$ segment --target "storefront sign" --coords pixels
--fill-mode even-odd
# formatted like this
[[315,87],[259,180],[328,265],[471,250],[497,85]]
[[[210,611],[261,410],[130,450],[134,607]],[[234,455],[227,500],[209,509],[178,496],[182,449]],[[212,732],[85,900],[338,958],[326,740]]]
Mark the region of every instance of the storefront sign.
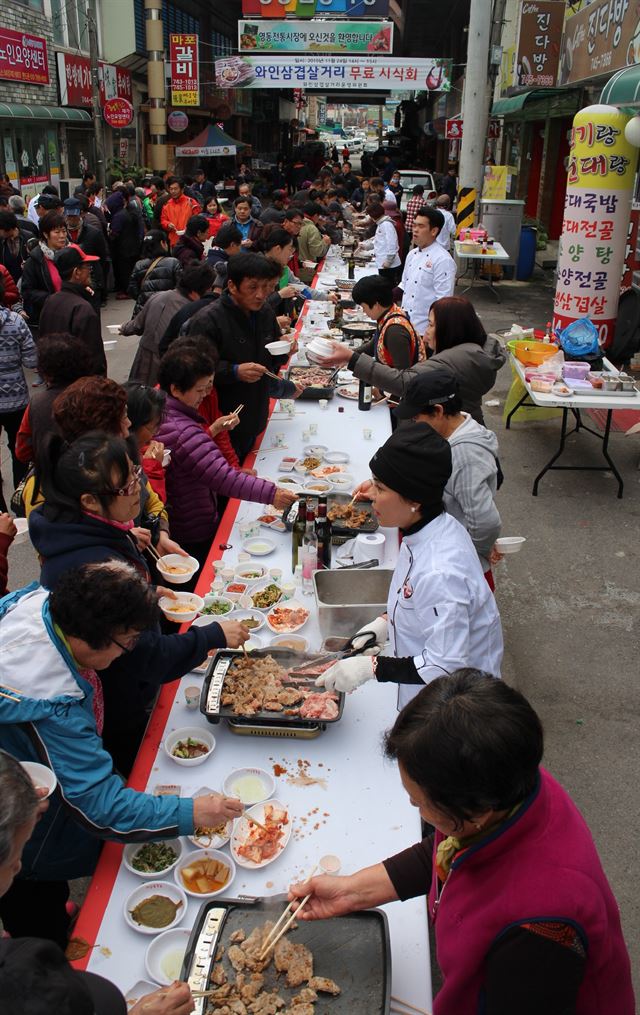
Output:
[[120,138],[119,143],[119,158],[121,162],[125,163],[128,161],[129,149],[129,139],[125,137],[126,138]]
[[625,66],[640,63],[640,18],[636,4],[626,0],[596,0],[592,4],[566,20],[560,65],[559,84],[572,84],[595,77],[609,75]]
[[621,284],[621,289],[624,290],[631,288],[633,283],[633,276],[640,266],[638,259],[638,236],[640,221],[640,208],[634,207],[632,210],[628,228],[627,239],[625,250],[624,269]]
[[187,114],[178,110],[174,110],[169,113],[167,119],[168,126],[175,132],[181,132],[188,128],[189,122]]
[[[463,117],[457,116],[446,120],[445,125],[445,138],[451,140],[458,141],[462,139],[463,135]],[[489,122],[487,136],[489,140],[496,140],[500,135],[501,126],[499,118],[491,118]]]
[[614,334],[621,278],[623,269],[638,150],[625,140],[624,129],[629,117],[614,107],[590,106],[575,115],[571,136],[566,197],[558,260],[558,279],[554,304],[554,328],[563,327],[574,320],[589,317],[597,327],[601,345],[610,344]]
[[[90,108],[92,104],[92,88],[91,65],[89,58],[57,52],[56,56],[60,97],[60,104],[64,106],[85,107]],[[132,80],[130,71],[121,67],[100,62],[98,70],[100,102],[101,108],[109,99],[122,98],[132,102]]]
[[533,0],[521,4],[519,41],[516,68],[516,84],[520,87],[539,88],[552,87],[556,84],[565,11],[565,3],[561,0]]
[[198,35],[194,34],[170,34],[171,89],[171,105],[176,106],[198,106],[200,101],[199,88]]
[[412,59],[390,58],[379,61],[359,56],[326,56],[320,61],[311,56],[233,56],[215,62],[216,85],[222,88],[300,88],[325,90],[329,88],[371,90],[391,90],[395,91],[422,90],[449,92],[451,87],[451,61],[439,59]]
[[242,0],[242,13],[244,17],[260,17],[278,19],[294,16],[300,18],[311,18],[315,16],[368,17],[387,17],[389,13],[389,0]]
[[483,200],[502,200],[506,199],[508,183],[508,169],[510,168],[505,165],[486,166],[482,192]]
[[103,115],[106,122],[113,128],[123,128],[129,126],[133,119],[133,106],[129,101],[123,98],[114,98],[106,101],[103,108]]
[[248,53],[257,51],[313,53],[350,53],[391,54],[393,46],[393,23],[376,21],[359,22],[341,21],[281,21],[258,20],[253,22],[238,21],[239,52]]
[[33,84],[49,84],[47,45],[44,38],[0,27],[0,78],[16,81],[21,81]]

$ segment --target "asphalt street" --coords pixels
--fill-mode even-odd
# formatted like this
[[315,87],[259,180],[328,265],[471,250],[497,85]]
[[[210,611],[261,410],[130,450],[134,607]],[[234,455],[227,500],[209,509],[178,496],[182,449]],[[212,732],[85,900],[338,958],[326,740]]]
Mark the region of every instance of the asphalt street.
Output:
[[[640,692],[637,670],[640,605],[638,522],[640,515],[640,437],[613,433],[609,450],[625,480],[624,499],[616,499],[616,483],[610,472],[553,472],[543,478],[537,498],[531,495],[532,480],[558,447],[559,419],[515,424],[506,432],[501,414],[512,379],[508,364],[501,370],[496,387],[485,399],[485,422],[498,433],[505,482],[497,497],[505,535],[527,536],[523,551],[506,559],[496,569],[497,596],[507,644],[503,677],[527,695],[543,720],[546,733],[545,765],[570,793],[589,824],[621,910],[624,930],[636,975],[636,991],[640,989],[640,911],[637,864],[640,821],[638,778],[640,755],[638,729]],[[507,328],[514,322],[543,327],[550,316],[554,290],[552,275],[537,270],[532,283],[505,283],[500,286],[501,303],[481,284],[468,293],[488,331]],[[30,543],[12,547],[9,557],[9,586],[14,589],[38,577],[38,566]],[[568,438],[568,463],[600,464],[600,442],[587,433]],[[119,381],[126,379],[138,339],[119,337],[117,347],[108,353],[110,376]],[[102,324],[119,323],[129,318],[133,303],[110,300]],[[10,471],[3,437],[2,471],[8,492]]]

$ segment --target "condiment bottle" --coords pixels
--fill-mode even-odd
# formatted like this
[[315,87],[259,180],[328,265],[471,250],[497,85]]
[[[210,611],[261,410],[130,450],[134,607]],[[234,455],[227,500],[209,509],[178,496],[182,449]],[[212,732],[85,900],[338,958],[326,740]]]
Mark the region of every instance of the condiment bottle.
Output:
[[327,497],[320,497],[318,504],[318,514],[315,524],[315,528],[318,544],[318,567],[329,569],[331,566],[331,552],[332,526],[330,521],[327,516]]
[[305,530],[306,516],[306,499],[302,498],[298,503],[298,511],[292,527],[292,573],[295,573],[298,563],[301,562],[300,551]]
[[313,594],[313,574],[318,568],[318,539],[315,530],[314,522],[315,520],[314,512],[309,509],[306,514],[306,525],[303,538],[302,551],[302,590],[304,595],[309,595]]

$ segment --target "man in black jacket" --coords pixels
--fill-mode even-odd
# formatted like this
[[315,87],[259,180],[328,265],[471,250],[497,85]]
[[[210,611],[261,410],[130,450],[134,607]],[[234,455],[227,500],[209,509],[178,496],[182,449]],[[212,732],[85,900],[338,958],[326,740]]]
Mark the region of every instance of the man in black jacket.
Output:
[[20,280],[22,273],[22,265],[29,255],[27,243],[31,236],[21,229],[16,215],[11,211],[0,209],[0,262],[9,272],[16,283]]
[[59,251],[55,258],[55,264],[62,280],[61,290],[52,294],[45,299],[39,321],[40,335],[59,333],[70,333],[83,338],[92,353],[93,373],[106,375],[106,360],[102,338],[99,312],[92,305],[93,291],[89,286],[91,266],[98,261],[97,256],[85,254],[79,246],[71,244]]
[[194,181],[191,187],[193,194],[200,200],[203,207],[205,207],[210,197],[216,196],[215,188],[213,183],[206,179],[205,169],[199,168],[194,171]]
[[109,250],[102,231],[87,222],[88,202],[87,197],[70,197],[63,202],[63,212],[65,219],[70,243],[78,245],[86,254],[95,256],[98,260],[93,263],[92,278],[95,294],[92,303],[96,309],[107,302],[107,282],[109,267]]
[[267,371],[275,372],[286,361],[286,357],[273,357],[266,348],[267,343],[281,339],[281,331],[274,312],[265,302],[273,289],[272,268],[263,256],[251,253],[233,256],[228,262],[228,288],[218,300],[192,317],[188,325],[187,334],[207,336],[215,345],[220,358],[216,371],[215,379],[220,409],[223,414],[231,413],[241,402],[244,406],[239,425],[230,432],[230,439],[241,462],[252,448],[256,438],[264,429],[267,423],[270,397],[295,397],[301,392],[294,383],[284,380],[277,381],[265,375]]

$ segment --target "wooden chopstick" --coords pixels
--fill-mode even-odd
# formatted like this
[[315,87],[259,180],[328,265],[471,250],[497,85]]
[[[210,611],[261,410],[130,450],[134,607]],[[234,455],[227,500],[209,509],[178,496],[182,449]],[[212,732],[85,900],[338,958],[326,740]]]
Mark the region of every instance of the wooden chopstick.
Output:
[[309,893],[302,901],[297,908],[292,914],[275,938],[272,938],[268,945],[262,949],[259,957],[259,961],[263,961],[267,954],[272,950],[283,935],[285,934],[296,919],[302,909],[310,899],[313,893]]
[[243,816],[247,821],[255,825],[261,829],[269,835],[270,830],[263,824],[258,821],[254,818],[244,813]]
[[[273,939],[274,933],[275,935],[283,921],[292,910],[291,908],[295,900],[292,900],[287,906],[280,917],[267,936],[262,946],[261,955],[267,952],[271,946],[269,942]],[[318,869],[318,865],[316,864],[313,869],[307,880],[313,877]]]
[[268,376],[276,380],[281,382],[282,378],[276,374],[268,370],[265,370],[264,376]]
[[396,1005],[401,1005],[404,1009],[409,1009],[414,1012],[418,1013],[418,1015],[429,1015],[429,1013],[424,1009],[417,1007],[412,1004],[392,995],[390,1001],[396,1003]]
[[0,697],[16,702],[20,702],[23,700],[12,695],[1,692],[0,693]]
[[160,556],[150,542],[146,548],[145,548],[156,561],[160,561]]
[[1,687],[9,691],[11,691],[18,695],[23,696],[23,692],[22,691],[3,682],[0,684],[0,688]]

